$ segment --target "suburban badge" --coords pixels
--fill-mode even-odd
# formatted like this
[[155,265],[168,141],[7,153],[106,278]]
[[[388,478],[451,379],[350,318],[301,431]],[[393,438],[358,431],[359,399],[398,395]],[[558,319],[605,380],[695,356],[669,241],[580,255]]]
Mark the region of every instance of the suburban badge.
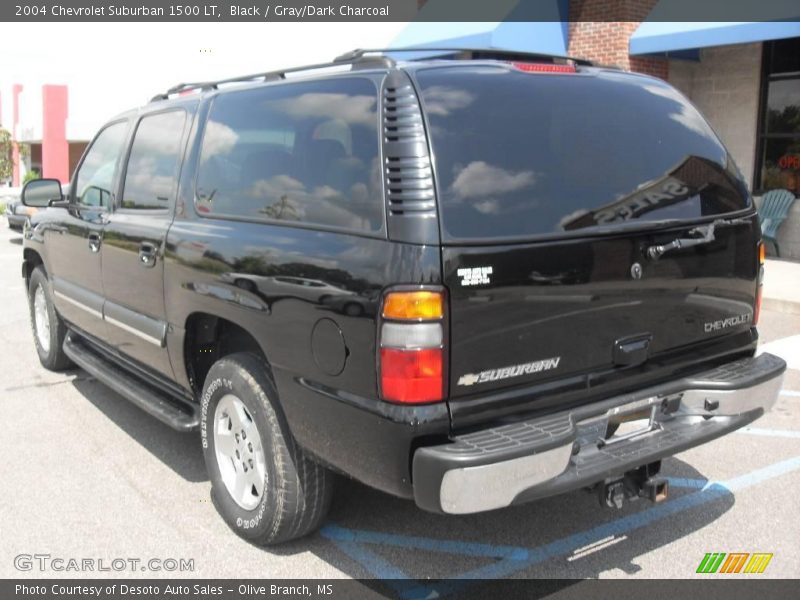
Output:
[[495,369],[486,370],[476,374],[471,373],[460,376],[457,385],[469,386],[478,383],[483,383],[516,377],[528,374],[536,373],[557,368],[561,357],[555,357],[527,363]]

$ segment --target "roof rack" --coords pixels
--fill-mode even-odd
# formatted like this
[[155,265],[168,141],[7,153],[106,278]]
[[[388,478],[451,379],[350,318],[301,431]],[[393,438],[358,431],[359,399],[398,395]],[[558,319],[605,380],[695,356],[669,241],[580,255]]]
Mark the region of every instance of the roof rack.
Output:
[[513,61],[528,60],[547,61],[554,64],[570,64],[582,66],[593,66],[592,61],[566,56],[487,48],[480,49],[445,47],[405,47],[403,48],[357,49],[336,57],[333,61],[236,77],[214,81],[183,83],[173,86],[166,91],[153,97],[150,102],[166,100],[171,96],[197,90],[206,91],[219,89],[220,85],[235,83],[257,83],[285,79],[288,74],[341,66],[350,64],[352,70],[374,68],[390,68],[395,66],[395,60],[386,54],[417,52],[442,53],[438,58],[445,58],[449,60],[500,60]]
[[[443,56],[436,58],[445,58],[451,60],[527,60],[534,59],[538,61],[546,61],[556,64],[571,64],[581,66],[594,66],[593,62],[589,60],[567,56],[502,49],[486,48],[431,47],[403,47],[401,48],[357,49],[337,57],[334,62],[346,63],[361,58],[366,58],[370,55],[386,56],[388,54],[415,52],[436,53],[442,53]],[[423,60],[431,57],[426,57],[422,59],[409,59],[412,60]]]
[[392,68],[396,62],[388,56],[371,57],[357,56],[350,60],[338,59],[331,62],[315,64],[267,72],[241,76],[214,81],[183,83],[177,84],[166,91],[151,98],[150,102],[165,100],[174,95],[197,90],[206,91],[219,89],[220,85],[236,83],[251,83],[264,82],[285,79],[287,74],[341,66],[349,64],[353,70],[373,68]]

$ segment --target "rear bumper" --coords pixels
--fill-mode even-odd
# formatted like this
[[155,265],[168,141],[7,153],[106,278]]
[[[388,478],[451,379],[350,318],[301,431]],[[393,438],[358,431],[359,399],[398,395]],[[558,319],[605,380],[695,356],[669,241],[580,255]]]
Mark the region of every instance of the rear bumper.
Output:
[[[462,514],[492,510],[590,485],[719,437],[748,424],[761,416],[773,406],[779,394],[786,365],[781,358],[768,354],[734,361],[703,373],[575,409],[530,420],[491,428],[455,437],[450,443],[417,449],[413,458],[413,482],[415,502],[423,509],[439,513]],[[649,425],[644,429],[605,440],[608,421],[624,414],[649,414]]]

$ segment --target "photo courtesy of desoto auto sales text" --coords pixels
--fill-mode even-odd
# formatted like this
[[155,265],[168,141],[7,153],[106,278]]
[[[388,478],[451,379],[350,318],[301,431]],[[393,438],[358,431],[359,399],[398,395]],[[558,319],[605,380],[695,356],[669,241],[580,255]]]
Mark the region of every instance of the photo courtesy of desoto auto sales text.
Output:
[[0,485],[0,600],[409,600],[619,598],[781,599],[795,597],[800,571],[800,72],[800,4],[783,0],[344,0],[255,0],[18,0],[0,6]]

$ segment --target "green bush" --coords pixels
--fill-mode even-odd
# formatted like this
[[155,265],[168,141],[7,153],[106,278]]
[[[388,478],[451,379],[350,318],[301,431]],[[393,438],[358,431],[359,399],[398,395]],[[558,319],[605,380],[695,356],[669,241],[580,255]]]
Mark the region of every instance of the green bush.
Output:
[[26,172],[25,176],[24,176],[22,184],[23,186],[30,181],[42,178],[40,174],[37,170],[31,170]]

